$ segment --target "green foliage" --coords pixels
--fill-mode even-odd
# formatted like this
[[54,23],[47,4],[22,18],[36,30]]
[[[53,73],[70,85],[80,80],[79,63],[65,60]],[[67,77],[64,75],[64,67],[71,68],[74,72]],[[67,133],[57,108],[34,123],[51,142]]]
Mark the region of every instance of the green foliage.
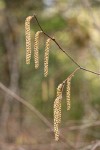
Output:
[[52,18],[48,18],[44,20],[41,20],[40,18],[41,26],[43,23],[43,29],[44,27],[45,31],[50,32],[51,32],[51,33],[55,31],[55,33],[60,30],[66,27],[66,24],[64,19],[58,15],[53,16]]

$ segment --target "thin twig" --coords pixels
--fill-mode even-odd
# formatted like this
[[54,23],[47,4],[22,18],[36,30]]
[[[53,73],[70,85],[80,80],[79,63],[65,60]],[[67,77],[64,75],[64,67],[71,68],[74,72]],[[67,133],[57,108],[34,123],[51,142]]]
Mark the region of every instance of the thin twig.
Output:
[[56,40],[57,39],[53,38],[46,33],[45,32],[41,26],[36,16],[35,14],[34,16],[39,26],[43,33],[53,41],[54,41],[59,48],[60,49],[73,61],[79,68],[80,66],[68,53],[64,50],[63,50]]
[[[40,113],[37,109],[25,100],[24,99],[20,97],[9,89],[4,85],[0,82],[0,89],[1,89],[8,94],[14,98],[13,101],[15,99],[16,100],[23,104],[25,106],[35,114],[49,129],[50,127],[50,129],[52,132],[50,133],[53,133],[53,125]],[[73,144],[69,141],[64,138],[63,135],[60,134],[60,140],[65,146],[65,147],[69,148],[67,147],[74,149],[75,148]]]
[[71,76],[75,76],[74,75],[80,68],[79,67],[77,68],[69,75],[65,81],[65,83],[67,79],[73,77]]
[[33,16],[35,19],[38,25],[44,34],[45,35],[51,39],[53,42],[54,40],[54,42],[59,48],[64,54],[65,52],[65,56],[66,54],[72,62],[78,66],[81,70],[85,71],[98,75],[100,75],[100,73],[96,72],[90,70],[80,66],[67,52],[62,48],[56,40],[57,39],[53,38],[44,31],[39,22],[36,16],[37,15],[33,15]]
[[62,92],[63,92],[64,87],[67,80],[69,78],[73,76],[74,76],[74,74],[81,68],[79,67],[77,68],[65,79],[62,83],[63,83]]

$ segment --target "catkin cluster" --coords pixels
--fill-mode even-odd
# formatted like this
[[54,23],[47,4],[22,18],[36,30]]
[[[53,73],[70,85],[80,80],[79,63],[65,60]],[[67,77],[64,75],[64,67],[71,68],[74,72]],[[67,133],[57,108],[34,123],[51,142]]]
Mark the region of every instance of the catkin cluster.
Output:
[[66,85],[66,96],[67,106],[67,110],[70,110],[71,106],[70,101],[70,93],[71,83],[71,79],[73,75],[69,76],[66,80],[65,79],[61,85],[60,83],[57,89],[57,96],[54,102],[54,128],[55,140],[58,141],[59,139],[59,125],[61,122],[61,107],[62,93],[65,83],[66,83],[67,87]]
[[47,77],[48,73],[48,67],[49,55],[50,43],[51,39],[49,37],[46,42],[45,50],[44,57],[44,76]]
[[26,42],[26,64],[30,64],[31,54],[31,42],[30,29],[30,22],[32,18],[32,16],[28,16],[25,21],[25,28]]
[[34,56],[35,68],[36,70],[39,66],[39,37],[41,32],[42,34],[42,31],[37,31],[35,35],[34,44]]
[[[33,17],[34,16],[28,16],[25,21],[25,28],[26,42],[26,64],[30,64],[31,54],[31,41],[30,26],[30,22]],[[35,68],[36,70],[39,66],[39,38],[40,34],[44,31],[37,31],[34,38],[34,60]],[[44,59],[44,77],[47,77],[48,73],[48,69],[49,55],[50,43],[51,39],[49,37],[46,42],[45,48]]]
[[[71,106],[70,97],[71,90],[70,92],[71,86],[71,80],[77,70],[81,69],[79,66],[69,77],[60,84],[59,85],[57,89],[57,96],[54,102],[54,128],[55,140],[58,141],[59,139],[59,125],[61,122],[61,106],[62,96],[62,92],[65,84],[66,82],[66,98],[67,106],[67,110],[70,110]],[[25,21],[25,27],[26,43],[26,64],[30,64],[31,54],[31,43],[30,26],[30,22],[33,17],[34,16],[28,16]],[[42,32],[49,37],[51,37],[46,34],[43,30],[41,31],[37,31],[35,35],[34,42],[34,58],[35,68],[36,70],[39,66],[39,37]],[[46,42],[45,48],[44,59],[44,76],[47,77],[48,73],[48,69],[49,55],[50,43],[51,39],[54,41],[54,39],[53,38],[49,38],[48,38]],[[56,41],[55,42],[58,45]],[[40,28],[42,29],[41,26]],[[59,47],[60,49],[60,46]]]
[[70,77],[65,81],[67,82],[66,85],[66,98],[67,106],[67,110],[70,110],[71,106],[70,95],[71,91],[70,93],[71,85],[71,77]]
[[62,92],[63,84],[60,84],[57,89],[57,97],[54,102],[54,126],[55,140],[58,141],[59,139],[59,124],[61,121],[61,104],[62,96]]

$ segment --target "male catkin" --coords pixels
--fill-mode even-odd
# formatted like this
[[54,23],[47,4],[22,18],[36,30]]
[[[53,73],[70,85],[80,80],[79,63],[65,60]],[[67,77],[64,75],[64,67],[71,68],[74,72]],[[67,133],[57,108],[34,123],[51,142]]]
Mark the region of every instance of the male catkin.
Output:
[[62,90],[63,84],[59,84],[57,88],[57,97],[59,97],[59,107],[58,105],[59,111],[59,115],[58,120],[60,124],[61,120],[61,106],[62,94]]
[[37,31],[35,35],[34,44],[34,56],[35,68],[36,70],[39,66],[39,36],[41,32],[42,34],[42,31]]
[[59,124],[59,103],[61,98],[57,97],[54,102],[54,128],[55,140],[58,141],[59,139],[59,128],[58,130]]
[[57,97],[54,102],[54,126],[55,140],[58,141],[59,139],[59,127],[58,129],[59,125],[60,121],[61,123],[61,106],[62,94],[62,90],[63,84],[60,84],[57,89]]
[[66,98],[67,106],[67,110],[70,110],[71,106],[70,95],[71,83],[71,77],[69,77],[66,81]]
[[50,43],[51,39],[49,37],[46,42],[45,50],[44,57],[44,76],[47,77],[48,73],[48,68],[49,54]]
[[25,21],[25,28],[26,42],[26,64],[30,64],[31,54],[31,41],[30,28],[30,22],[33,16],[28,16]]

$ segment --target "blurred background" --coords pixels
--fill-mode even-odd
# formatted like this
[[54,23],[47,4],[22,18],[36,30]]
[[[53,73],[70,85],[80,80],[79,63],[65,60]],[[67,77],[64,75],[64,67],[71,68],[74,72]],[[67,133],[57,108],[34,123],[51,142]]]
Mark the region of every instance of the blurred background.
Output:
[[[39,44],[40,60],[40,66],[38,70],[34,69],[33,49],[34,41],[34,33],[40,29],[35,20],[31,20],[32,52],[32,57],[30,66],[25,64],[25,56],[26,52],[25,43],[25,32],[24,25],[26,17],[35,13],[44,31],[57,40],[61,47],[65,49],[80,65],[93,71],[100,72],[100,0],[28,0],[9,0],[0,0],[0,150],[66,150],[100,150],[100,76],[87,72],[81,70],[77,72],[72,80],[71,87],[71,110],[67,112],[66,108],[65,89],[63,93],[62,110],[62,121],[60,127],[60,134],[64,137],[58,141],[60,142],[55,142],[54,135],[49,127],[48,122],[53,124],[53,104],[56,97],[56,87],[71,74],[75,70],[77,66],[62,52],[58,48],[53,42],[51,42],[50,49],[49,70],[49,74],[47,78],[44,78],[43,73],[43,65],[45,42],[48,37],[41,35]],[[7,93],[6,87],[32,105],[37,110],[33,112],[21,103],[11,96],[10,92]],[[1,87],[5,84],[4,88]]]

